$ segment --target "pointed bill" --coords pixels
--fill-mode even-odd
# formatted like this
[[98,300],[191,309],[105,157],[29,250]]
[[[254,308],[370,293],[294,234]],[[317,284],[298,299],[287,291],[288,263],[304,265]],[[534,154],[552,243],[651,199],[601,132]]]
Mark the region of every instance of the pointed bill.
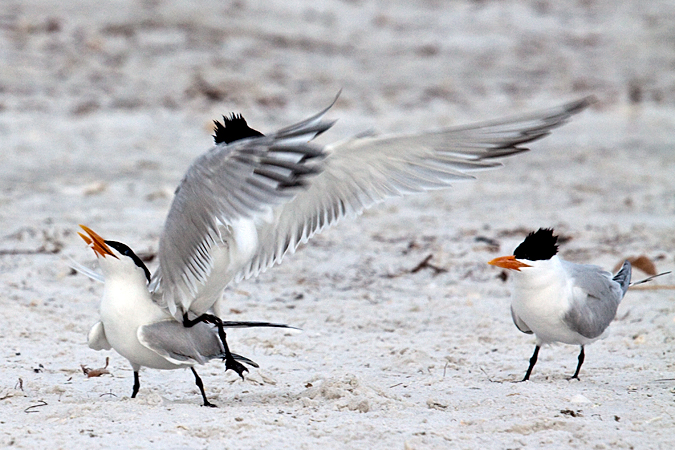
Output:
[[520,268],[525,267],[531,267],[531,266],[518,260],[514,256],[504,256],[496,258],[488,262],[488,264],[496,266],[507,269],[511,269],[513,270],[520,271]]
[[106,255],[110,255],[117,258],[112,251],[105,242],[105,240],[89,228],[85,226],[80,224],[80,226],[88,235],[88,236],[78,232],[78,235],[89,245],[91,245],[92,250],[99,256],[105,257]]

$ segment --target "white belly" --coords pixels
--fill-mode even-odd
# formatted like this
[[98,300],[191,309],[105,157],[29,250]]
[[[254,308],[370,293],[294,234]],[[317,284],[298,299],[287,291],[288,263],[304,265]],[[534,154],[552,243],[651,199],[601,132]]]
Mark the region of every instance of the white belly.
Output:
[[539,285],[534,287],[514,286],[512,305],[514,313],[532,330],[540,344],[559,342],[570,344],[582,345],[585,338],[569,328],[564,319],[566,313],[569,308],[569,294],[566,290],[566,286],[554,282],[546,286]]
[[190,303],[190,310],[198,315],[203,314],[213,307],[214,303],[219,301],[226,286],[232,282],[237,273],[243,270],[250,263],[258,248],[258,231],[254,220],[242,219],[235,222],[229,230],[230,236],[226,243],[213,247],[210,251],[213,263],[211,271],[206,282],[200,286],[194,300]]
[[121,355],[130,361],[135,370],[140,366],[158,369],[174,369],[188,366],[173,364],[155,352],[142,345],[137,338],[137,331],[140,326],[147,325],[171,317],[152,301],[145,285],[141,288],[107,281],[100,309],[101,317],[107,340],[111,347]]

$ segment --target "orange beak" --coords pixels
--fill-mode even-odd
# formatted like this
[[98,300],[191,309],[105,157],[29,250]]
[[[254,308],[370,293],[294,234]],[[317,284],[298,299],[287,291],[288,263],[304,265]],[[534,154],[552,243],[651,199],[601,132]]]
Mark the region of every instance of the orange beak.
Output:
[[79,225],[89,236],[83,234],[79,232],[78,233],[87,244],[91,246],[92,250],[99,256],[105,257],[106,255],[110,255],[117,258],[112,251],[101,237],[89,228],[83,225]]
[[533,267],[518,260],[513,256],[503,256],[494,259],[488,262],[488,264],[496,266],[507,269],[511,269],[513,270],[520,271],[520,268],[525,267]]

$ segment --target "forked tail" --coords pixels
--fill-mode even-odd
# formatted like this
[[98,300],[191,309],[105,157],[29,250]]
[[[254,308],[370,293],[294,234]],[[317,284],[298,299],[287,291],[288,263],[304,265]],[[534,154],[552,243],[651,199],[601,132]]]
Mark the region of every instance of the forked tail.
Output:
[[612,279],[619,284],[621,289],[624,296],[630,284],[632,268],[631,269],[631,264],[627,259],[619,271]]

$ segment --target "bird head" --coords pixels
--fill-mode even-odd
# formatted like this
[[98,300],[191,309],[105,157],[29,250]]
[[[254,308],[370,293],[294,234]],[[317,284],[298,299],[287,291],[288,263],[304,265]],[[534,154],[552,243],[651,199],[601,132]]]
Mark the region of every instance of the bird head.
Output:
[[150,272],[141,259],[126,245],[117,241],[105,240],[92,230],[84,225],[79,226],[88,234],[78,233],[82,238],[92,249],[97,256],[100,265],[106,276],[115,273],[127,270],[136,271],[142,270],[142,273],[149,284],[151,277]]
[[216,145],[223,143],[228,144],[235,141],[247,138],[264,136],[262,133],[249,127],[246,121],[241,114],[232,113],[229,117],[223,116],[223,122],[214,121],[214,133],[213,137]]
[[517,271],[525,267],[533,267],[537,261],[546,261],[550,260],[556,255],[558,250],[557,241],[558,237],[553,234],[553,229],[546,229],[540,228],[538,231],[529,233],[525,239],[514,251],[513,255],[498,257],[488,262],[488,264]]

